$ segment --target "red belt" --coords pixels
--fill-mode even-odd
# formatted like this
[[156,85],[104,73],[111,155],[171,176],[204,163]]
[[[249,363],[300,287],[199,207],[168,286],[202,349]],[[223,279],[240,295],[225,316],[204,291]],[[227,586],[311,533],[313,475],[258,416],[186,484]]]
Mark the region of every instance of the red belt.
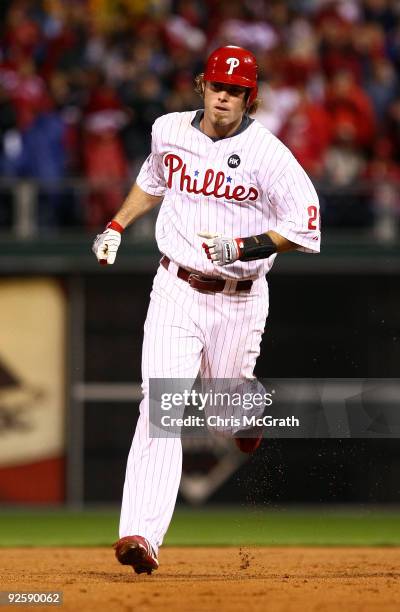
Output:
[[[219,292],[223,291],[226,285],[226,281],[222,279],[201,275],[197,273],[194,273],[180,266],[179,265],[177,272],[177,277],[189,283],[191,287],[200,291]],[[252,288],[253,280],[240,280],[236,282],[235,292],[248,291]],[[164,254],[160,262],[163,267],[168,270],[171,260]]]

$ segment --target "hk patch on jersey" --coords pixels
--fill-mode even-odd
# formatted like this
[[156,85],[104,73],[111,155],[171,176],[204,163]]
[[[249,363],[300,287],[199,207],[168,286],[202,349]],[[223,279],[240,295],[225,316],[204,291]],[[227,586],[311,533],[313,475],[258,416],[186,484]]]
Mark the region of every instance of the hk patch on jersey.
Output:
[[231,168],[236,168],[240,165],[241,161],[239,156],[236,154],[232,154],[228,159],[228,166]]

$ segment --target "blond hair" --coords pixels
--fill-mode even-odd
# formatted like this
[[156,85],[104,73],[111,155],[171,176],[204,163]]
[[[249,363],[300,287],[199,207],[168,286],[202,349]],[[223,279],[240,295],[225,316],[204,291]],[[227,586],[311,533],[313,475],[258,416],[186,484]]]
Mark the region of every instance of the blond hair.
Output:
[[[195,92],[199,94],[202,99],[204,99],[205,82],[204,77],[204,73],[201,73],[195,77]],[[256,98],[248,108],[246,108],[246,113],[250,115],[255,114],[261,103],[261,99]],[[250,90],[251,89],[247,88],[246,97],[246,101],[250,94]]]

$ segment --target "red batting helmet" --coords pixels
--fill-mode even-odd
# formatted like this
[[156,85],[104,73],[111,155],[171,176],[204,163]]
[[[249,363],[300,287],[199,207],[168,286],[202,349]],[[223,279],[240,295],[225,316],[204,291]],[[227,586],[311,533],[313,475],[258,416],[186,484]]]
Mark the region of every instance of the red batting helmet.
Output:
[[257,64],[255,56],[249,51],[243,48],[236,46],[227,46],[219,48],[212,52],[207,61],[204,76],[204,81],[211,81],[242,86],[250,89],[250,93],[247,102],[247,106],[251,105],[257,97]]

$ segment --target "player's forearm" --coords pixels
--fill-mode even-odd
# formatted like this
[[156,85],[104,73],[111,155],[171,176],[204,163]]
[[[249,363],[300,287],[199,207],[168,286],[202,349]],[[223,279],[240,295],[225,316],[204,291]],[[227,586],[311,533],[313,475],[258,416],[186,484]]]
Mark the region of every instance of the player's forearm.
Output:
[[267,258],[276,253],[294,250],[299,246],[273,230],[262,234],[239,238],[226,238],[218,234],[210,234],[208,231],[198,232],[199,237],[206,238],[202,245],[208,258],[218,265],[227,265],[237,260],[245,262]]
[[[294,250],[298,246],[275,231],[270,231],[265,233],[248,237],[235,239],[236,247],[233,249],[238,251],[235,257],[241,261],[252,261],[267,258],[274,254]],[[229,257],[229,245],[227,246],[228,252]]]
[[292,242],[278,233],[272,230],[265,233],[269,236],[276,246],[276,252],[278,253],[290,251],[297,249],[298,245]]
[[134,221],[148,212],[161,202],[162,198],[163,197],[151,195],[145,192],[135,183],[129,193],[118,212],[112,219],[125,228]]

